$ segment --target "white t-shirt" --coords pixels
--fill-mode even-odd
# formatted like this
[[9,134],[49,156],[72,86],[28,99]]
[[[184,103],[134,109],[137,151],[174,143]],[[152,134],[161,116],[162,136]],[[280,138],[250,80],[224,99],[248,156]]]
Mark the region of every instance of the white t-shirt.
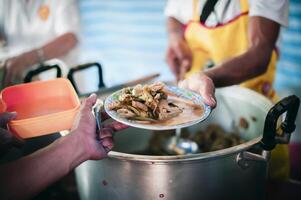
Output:
[[[274,21],[278,23],[283,26],[288,26],[288,0],[248,0],[250,8],[249,11],[249,16],[260,16]],[[220,23],[225,23],[231,20],[235,17],[239,15],[241,12],[240,4],[239,0],[219,0],[215,6],[214,12],[210,14],[206,22],[206,26],[213,27]],[[193,0],[168,0],[167,5],[165,9],[165,15],[169,17],[173,17],[180,21],[181,23],[185,24],[192,19],[193,11]],[[202,10],[206,2],[205,0],[199,0],[198,3],[200,10]]]
[[[0,36],[3,41],[4,38],[6,45],[4,46],[0,46],[0,59],[4,59],[10,57],[15,56],[21,53],[40,47],[48,42],[65,33],[70,32],[77,34],[79,31],[79,17],[77,4],[77,0],[0,0]],[[74,61],[77,57],[76,52],[76,48],[67,55],[62,58],[68,65],[73,65]]]

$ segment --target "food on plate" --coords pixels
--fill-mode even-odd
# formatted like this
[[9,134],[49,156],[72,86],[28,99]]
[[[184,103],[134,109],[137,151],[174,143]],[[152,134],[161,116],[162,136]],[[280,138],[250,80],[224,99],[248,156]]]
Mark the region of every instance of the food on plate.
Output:
[[125,88],[119,93],[118,100],[113,102],[108,105],[109,110],[114,110],[122,117],[128,119],[144,121],[148,121],[167,120],[177,116],[184,111],[180,107],[168,99],[168,92],[164,88],[166,84],[159,82],[143,86],[139,84],[134,87],[129,87]]

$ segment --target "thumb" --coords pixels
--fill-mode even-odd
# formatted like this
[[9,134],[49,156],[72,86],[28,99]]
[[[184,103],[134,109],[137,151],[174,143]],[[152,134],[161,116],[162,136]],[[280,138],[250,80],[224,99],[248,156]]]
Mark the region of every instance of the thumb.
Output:
[[204,98],[204,102],[211,107],[214,108],[216,107],[215,89],[213,82],[210,80],[206,80],[205,82],[204,80],[204,85],[202,89],[200,91],[201,96]]
[[2,112],[4,113],[0,113],[0,127],[5,128],[6,128],[8,122],[10,122],[12,120],[16,119],[17,115],[17,113],[15,112]]
[[211,93],[203,93],[205,94],[201,95],[204,99],[204,103],[205,103],[211,107],[214,108],[216,107],[216,101],[215,96],[210,94]]
[[88,111],[90,112],[94,104],[96,103],[97,99],[97,95],[93,93],[94,94],[92,94],[87,98],[85,99],[81,107],[81,110],[84,112]]
[[184,53],[181,47],[181,45],[179,45],[174,48],[174,52],[176,56],[179,60],[182,60],[184,57]]
[[16,147],[20,147],[24,144],[24,140],[23,139],[18,137],[19,136],[14,135],[10,132],[5,129],[0,128],[0,146],[7,145],[11,145]]

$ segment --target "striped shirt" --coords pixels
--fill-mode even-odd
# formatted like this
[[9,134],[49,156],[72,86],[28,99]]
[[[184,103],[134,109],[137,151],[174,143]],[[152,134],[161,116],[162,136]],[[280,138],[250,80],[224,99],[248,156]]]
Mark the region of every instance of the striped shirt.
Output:
[[301,87],[301,1],[297,0],[290,0],[289,11],[289,23],[288,28],[282,30],[282,40],[280,46],[280,59],[277,66],[277,69],[275,85],[276,89],[280,90],[284,89],[288,87]]

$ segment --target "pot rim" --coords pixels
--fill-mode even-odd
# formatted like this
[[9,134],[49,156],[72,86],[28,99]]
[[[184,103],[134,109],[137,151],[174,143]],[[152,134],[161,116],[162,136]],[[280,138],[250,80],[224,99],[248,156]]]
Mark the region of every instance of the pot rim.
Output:
[[193,154],[179,155],[156,156],[148,155],[142,155],[127,153],[123,153],[115,151],[113,151],[109,152],[108,157],[123,160],[132,161],[153,162],[162,162],[160,163],[169,162],[183,162],[200,160],[211,159],[215,159],[221,157],[239,153],[246,150],[259,143],[262,137],[258,137],[242,144],[227,148],[220,150],[202,153]]

